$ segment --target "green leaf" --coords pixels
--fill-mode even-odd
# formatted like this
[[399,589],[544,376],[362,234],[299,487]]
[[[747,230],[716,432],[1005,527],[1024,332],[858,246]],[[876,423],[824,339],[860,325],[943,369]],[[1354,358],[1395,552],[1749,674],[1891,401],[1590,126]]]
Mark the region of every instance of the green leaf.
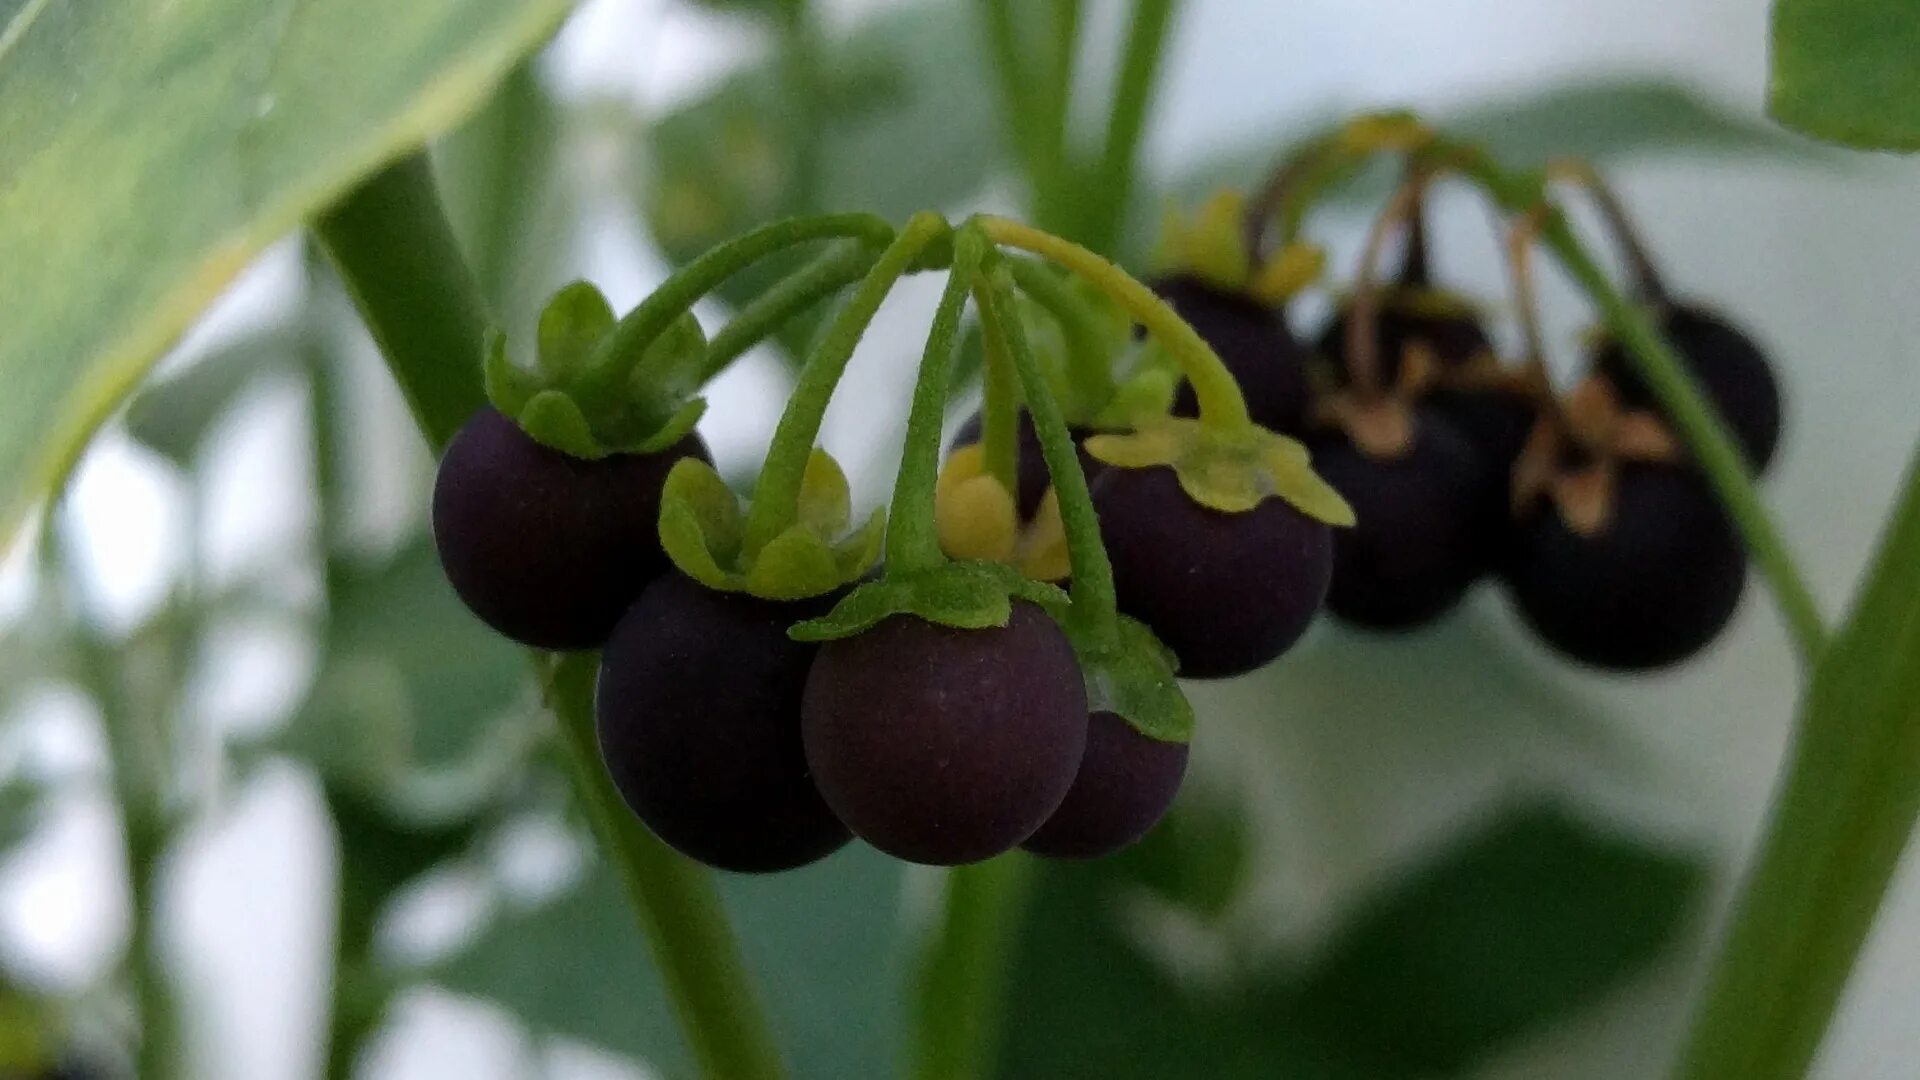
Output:
[[190,466],[206,436],[237,398],[265,373],[291,369],[302,345],[297,336],[282,327],[253,332],[200,358],[178,374],[144,388],[130,405],[125,422],[131,437],[183,468]]
[[[904,951],[898,930],[901,876],[899,863],[857,844],[822,862],[790,873],[766,876],[723,875],[718,881],[748,964],[756,976],[797,1077],[868,1077],[890,1075],[898,1055]],[[600,867],[577,889],[538,909],[508,915],[489,927],[466,950],[430,974],[447,989],[496,1001],[536,1029],[580,1039],[645,1059],[663,1076],[693,1075],[660,983],[633,927],[631,910],[612,875]]]
[[1920,68],[1914,61],[1920,54],[1920,19],[1906,0],[1775,0],[1772,21],[1772,55],[1769,110],[1783,124],[1819,139],[1862,149],[1920,151]]
[[340,907],[336,949],[341,956],[364,957],[370,950],[379,918],[396,893],[428,871],[467,851],[479,834],[483,819],[473,816],[440,821],[422,819],[372,793],[336,779],[323,779],[323,792],[338,835],[340,868],[338,885]]
[[480,103],[506,69],[550,34],[570,5],[564,0],[321,0],[265,6],[255,0],[205,0],[157,5],[140,0],[93,0],[84,4],[30,1],[9,5],[0,38],[0,292],[7,298],[10,322],[0,348],[0,543],[10,539],[28,505],[72,462],[93,430],[133,388],[155,357],[258,251],[368,174],[457,122]]
[[575,190],[561,180],[563,164],[574,159],[564,141],[565,116],[541,82],[533,57],[516,66],[481,110],[434,145],[433,158],[442,200],[483,294],[512,327],[517,313],[532,311],[568,252],[571,215],[577,210]]
[[1697,899],[1705,869],[1697,856],[1667,851],[1574,817],[1557,804],[1539,803],[1511,811],[1442,852],[1364,903],[1344,923],[1298,989],[1301,1014],[1328,1039],[1390,1075],[1423,1076],[1460,1071],[1504,1043],[1597,998],[1662,952]]
[[1831,1020],[1920,812],[1920,774],[1912,766],[1920,757],[1920,452],[1909,465],[1904,498],[1887,529],[1848,618],[1814,671],[1771,825],[1735,910],[1679,1075],[1690,1080],[1736,1075],[1759,1080],[1804,1076]]

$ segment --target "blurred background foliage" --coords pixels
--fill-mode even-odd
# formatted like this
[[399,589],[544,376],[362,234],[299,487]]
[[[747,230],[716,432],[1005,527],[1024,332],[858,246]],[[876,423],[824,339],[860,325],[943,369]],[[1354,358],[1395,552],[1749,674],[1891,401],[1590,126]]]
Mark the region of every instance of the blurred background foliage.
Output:
[[[381,387],[328,270],[307,258],[298,301],[154,381],[127,410],[120,429],[175,474],[189,509],[184,552],[166,597],[135,626],[107,626],[94,606],[65,510],[47,511],[25,568],[31,605],[9,620],[0,653],[0,870],[64,789],[110,789],[127,849],[129,948],[95,986],[49,986],[0,960],[0,1073],[76,1053],[114,1069],[143,983],[166,976],[146,938],[159,901],[152,874],[185,828],[219,818],[262,767],[310,769],[333,820],[338,861],[327,1075],[349,1077],[405,992],[425,984],[493,1003],[535,1036],[566,1036],[683,1076],[690,1065],[617,888],[582,840],[522,655],[469,618],[443,582],[419,513],[375,536],[357,518],[395,488],[419,492],[428,472],[412,450],[374,462],[356,425]],[[1658,767],[1573,680],[1541,674],[1476,608],[1417,642],[1386,642],[1326,630],[1272,672],[1197,694],[1204,732],[1197,776],[1169,822],[1123,859],[1034,868],[1011,970],[996,1076],[1397,1078],[1467,1076],[1517,1040],[1592,1005],[1667,957],[1701,918],[1709,865],[1689,840],[1570,793],[1567,775],[1632,788]],[[517,332],[564,279],[590,207],[613,205],[672,265],[747,227],[787,213],[860,208],[899,220],[915,208],[1026,204],[967,4],[898,5],[818,40],[818,94],[795,102],[787,53],[768,48],[692,98],[651,113],[622,100],[560,100],[538,62],[520,67],[481,113],[434,149],[454,220],[490,299]],[[800,1075],[883,1076],[899,1061],[905,978],[927,913],[929,875],[858,849],[778,879],[726,878],[726,901]],[[1574,153],[1603,163],[1647,155],[1821,161],[1807,146],[1663,79],[1588,77],[1439,111],[1436,119],[1519,164]],[[1383,804],[1417,805],[1424,792],[1343,789],[1343,762],[1312,757],[1313,733],[1341,729],[1417,776],[1424,760],[1502,743],[1549,779],[1480,807],[1437,807],[1374,869],[1288,923],[1267,885],[1275,818],[1298,814],[1333,849]],[[217,578],[199,540],[223,424],[264,386],[297,386],[311,522],[292,564]],[[209,729],[192,688],[197,673],[234,660],[227,638],[264,624],[290,629],[312,653],[301,693],[240,731]],[[1140,185],[1119,255],[1138,266],[1149,258],[1160,206],[1257,177],[1288,146],[1334,119],[1330,111],[1247,134],[1246,145]],[[491,901],[453,940],[425,949],[395,944],[394,912],[436,880],[482,878]],[[81,767],[53,767],[27,753],[24,720],[50,694],[76,702],[110,753]],[[1235,749],[1309,715],[1288,793],[1265,792]],[[500,852],[531,833],[561,850],[557,869],[528,887]],[[743,21],[778,19],[776,3],[707,4]],[[724,298],[741,303],[770,278],[747,274]],[[1452,745],[1445,731],[1462,724],[1478,737]],[[785,338],[787,358],[806,340],[804,325]]]

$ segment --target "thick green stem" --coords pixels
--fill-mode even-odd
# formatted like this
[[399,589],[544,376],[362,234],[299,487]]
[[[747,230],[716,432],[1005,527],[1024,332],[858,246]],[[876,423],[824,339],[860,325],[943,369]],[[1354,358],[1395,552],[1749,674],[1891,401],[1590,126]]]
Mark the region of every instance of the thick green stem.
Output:
[[434,446],[444,445],[486,401],[480,378],[480,346],[491,320],[440,203],[427,157],[419,152],[379,172],[313,222],[313,230],[332,261],[390,367],[415,418]]
[[771,223],[709,250],[671,276],[622,319],[599,343],[585,373],[571,389],[575,396],[591,399],[613,395],[623,395],[638,414],[663,421],[680,407],[670,388],[661,388],[660,400],[647,400],[648,386],[632,384],[632,366],[644,356],[647,346],[706,295],[740,271],[773,254],[809,241],[838,237],[858,240],[878,247],[894,239],[892,227],[874,214],[854,213],[793,218]]
[[1049,313],[1061,330],[1066,350],[1066,385],[1073,400],[1063,403],[1070,421],[1086,423],[1107,406],[1114,394],[1113,359],[1103,335],[1087,305],[1050,269],[1030,258],[1010,257],[1005,258],[1017,286]]
[[[589,810],[600,849],[622,876],[689,1040],[712,1080],[759,1080],[782,1075],[778,1055],[706,871],[659,844],[621,806],[595,756],[591,711],[594,655],[562,659],[550,683],[563,733],[575,763],[574,783]],[[484,399],[481,383],[482,325],[473,332],[442,335],[443,350],[425,348],[404,329],[408,323],[434,321],[436,304],[476,314],[482,309],[455,246],[430,241],[445,220],[430,182],[407,199],[392,199],[386,189],[394,182],[383,174],[349,195],[314,226],[330,251],[351,250],[356,256],[335,261],[401,386],[415,388],[408,398],[431,445],[442,450],[463,418]],[[452,259],[452,266],[417,266],[430,288],[411,288],[404,277],[371,256],[361,236],[386,236],[394,246],[408,250],[402,265]],[[394,167],[407,173],[419,169],[418,158]]]
[[1084,230],[1086,245],[1098,251],[1112,251],[1125,221],[1137,170],[1138,150],[1159,84],[1158,77],[1164,55],[1167,35],[1179,0],[1136,0],[1115,88],[1099,170],[1091,189],[1092,206]]
[[1033,74],[1024,58],[1020,27],[1015,15],[1013,0],[978,0],[982,11],[983,25],[993,69],[999,83],[1002,116],[1015,156],[1023,162],[1031,180],[1039,175],[1039,110],[1035,99]]
[[823,180],[823,130],[818,107],[829,92],[825,82],[820,33],[811,0],[780,0],[777,13],[780,47],[780,64],[785,91],[785,105],[793,138],[795,178],[790,186],[791,203],[805,213],[816,212],[821,206],[821,188]]
[[647,931],[647,942],[704,1076],[717,1080],[772,1080],[785,1074],[783,1064],[709,873],[658,841],[626,808],[601,762],[594,728],[593,700],[598,653],[575,653],[546,662],[548,704],[555,717],[583,807],[619,873],[621,883]]
[[1253,424],[1236,381],[1211,347],[1163,300],[1112,262],[1079,245],[1010,219],[987,216],[978,219],[993,242],[1038,254],[1092,282],[1121,306],[1168,350],[1195,391],[1202,425],[1218,431],[1237,432]]
[[890,515],[886,554],[889,569],[903,573],[936,567],[946,562],[939,542],[935,496],[940,464],[942,426],[949,383],[965,303],[984,252],[984,239],[972,231],[962,231],[955,236],[953,264],[934,317],[917,376]]
[[744,550],[753,555],[797,520],[800,488],[826,409],[853,353],[877,311],[900,277],[909,271],[926,248],[949,231],[945,221],[935,214],[923,212],[914,217],[882,254],[806,362],[771,441],[745,525]]
[[1082,18],[1081,0],[1049,0],[1047,7],[1049,46],[1037,101],[1038,119],[1035,136],[1035,155],[1031,178],[1035,217],[1046,227],[1078,236],[1083,234],[1078,224],[1084,204],[1076,182],[1076,163],[1068,140],[1072,93]]
[[988,861],[947,870],[943,908],[916,966],[910,1068],[912,1080],[977,1080],[994,1074],[1006,979],[1031,875],[1031,858],[1016,851]]
[[1067,540],[1075,617],[1086,620],[1084,626],[1117,641],[1118,613],[1112,569],[1100,534],[1098,520],[1073,438],[1029,342],[1014,302],[1013,277],[1003,260],[994,260],[985,275],[985,286],[978,301],[988,342],[999,339],[1018,373],[1056,495]]
[[721,374],[734,360],[769,337],[791,319],[838,290],[864,277],[877,257],[871,248],[855,242],[844,242],[776,284],[748,303],[709,343],[700,379],[703,384]]

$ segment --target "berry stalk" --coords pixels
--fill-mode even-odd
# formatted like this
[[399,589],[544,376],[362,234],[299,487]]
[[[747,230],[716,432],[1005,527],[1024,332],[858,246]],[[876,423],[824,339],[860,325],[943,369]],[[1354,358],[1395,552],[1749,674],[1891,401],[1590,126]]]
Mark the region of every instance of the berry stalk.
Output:
[[855,241],[845,241],[766,290],[743,308],[709,342],[700,378],[702,385],[720,375],[732,362],[767,338],[794,317],[844,287],[862,279],[878,258],[870,247]]
[[1202,425],[1217,431],[1238,431],[1252,426],[1246,403],[1234,378],[1212,348],[1169,305],[1118,266],[1082,246],[1018,222],[995,216],[983,216],[977,220],[993,242],[1037,254],[1082,276],[1111,297],[1168,349],[1196,394]]
[[1096,182],[1091,187],[1092,206],[1084,228],[1086,243],[1095,250],[1112,250],[1129,206],[1138,162],[1138,147],[1154,100],[1168,32],[1179,4],[1178,0],[1136,0],[1118,73]]
[[984,470],[1008,493],[1017,495],[1019,488],[1019,460],[1018,425],[1020,405],[1019,381],[1003,339],[988,333],[983,338],[984,365],[981,440]]
[[880,257],[805,364],[772,439],[745,527],[744,551],[754,554],[797,520],[800,488],[826,409],[856,346],[887,295],[927,248],[949,232],[947,224],[936,213],[924,212],[915,215]]
[[1026,258],[1005,258],[1005,262],[1021,292],[1043,307],[1061,328],[1066,348],[1066,389],[1072,397],[1070,412],[1076,419],[1090,418],[1106,405],[1115,392],[1112,366],[1106,347],[1087,307],[1056,274],[1037,262]]
[[955,235],[953,264],[935,314],[915,383],[902,458],[891,506],[886,554],[888,567],[902,573],[935,567],[946,561],[939,542],[934,494],[940,466],[942,422],[961,317],[986,245],[976,232],[964,229]]
[[970,1080],[992,1074],[1009,957],[1019,927],[1034,861],[1021,852],[1012,852],[997,858],[947,870],[943,906],[915,967],[909,1073],[912,1080]]

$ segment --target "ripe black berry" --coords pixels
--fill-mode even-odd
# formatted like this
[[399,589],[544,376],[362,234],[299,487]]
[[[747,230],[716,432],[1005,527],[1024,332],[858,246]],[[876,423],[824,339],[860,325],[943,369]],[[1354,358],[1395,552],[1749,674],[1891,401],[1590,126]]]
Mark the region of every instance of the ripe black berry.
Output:
[[[1662,330],[1728,424],[1756,471],[1763,471],[1771,464],[1778,446],[1782,422],[1781,392],[1768,360],[1758,344],[1726,320],[1700,306],[1681,304],[1666,308],[1659,322]],[[1659,406],[1632,359],[1618,342],[1607,340],[1594,357],[1595,370],[1611,382],[1622,403],[1632,408],[1653,409]]]
[[1015,601],[1006,626],[972,631],[946,627],[909,615],[893,615],[858,636],[823,644],[806,685],[802,727],[807,760],[825,800],[856,835],[896,857],[925,864],[954,865],[978,861],[1011,849],[1032,834],[1057,809],[1072,784],[1087,743],[1088,713],[1082,676],[1067,637],[1044,611],[1027,601]]
[[1040,829],[1022,844],[1027,851],[1058,858],[1091,858],[1115,853],[1140,839],[1165,815],[1181,785],[1189,754],[1188,744],[1159,741],[1143,734],[1114,712],[1098,711],[1089,718],[1086,751],[1066,799]]
[[1547,643],[1573,658],[1605,669],[1644,670],[1672,664],[1696,652],[1718,634],[1735,612],[1746,578],[1746,556],[1727,517],[1703,481],[1688,470],[1671,466],[1623,465],[1613,492],[1610,520],[1591,537],[1570,530],[1550,502],[1542,501],[1519,526],[1504,571],[1513,601],[1522,617]]
[[[1311,398],[1305,367],[1306,352],[1287,327],[1283,316],[1249,297],[1226,291],[1189,275],[1156,279],[1148,284],[1213,348],[1241,388],[1251,418],[1271,431],[1294,435],[1304,430]],[[1190,385],[1182,382],[1172,409],[1174,416],[1198,416],[1197,400]]]
[[1507,489],[1500,476],[1489,473],[1482,456],[1446,418],[1427,406],[1413,411],[1413,440],[1399,456],[1372,457],[1341,434],[1329,434],[1312,443],[1314,468],[1354,507],[1356,525],[1333,535],[1334,562],[1327,607],[1344,621],[1375,630],[1404,630],[1426,624],[1454,606],[1486,568],[1495,517],[1490,511],[1496,496]]
[[668,566],[656,534],[661,490],[668,471],[682,457],[708,458],[705,447],[694,434],[660,454],[618,454],[598,461],[578,459],[539,444],[501,413],[487,407],[476,414],[454,437],[440,463],[432,501],[433,533],[443,568],[459,596],[473,612],[499,632],[521,643],[549,649],[582,649],[601,645],[633,598]]
[[786,632],[794,622],[824,614],[832,598],[780,603],[711,589],[671,572],[651,583],[615,629],[602,658],[596,702],[597,732],[607,768],[629,806],[657,836],[683,854],[714,867],[745,873],[791,869],[822,858],[850,840],[850,833],[829,810],[809,776],[801,739],[801,698],[817,645],[792,641]]
[[[1402,364],[1409,349],[1427,349],[1439,374],[1463,368],[1492,350],[1490,341],[1478,318],[1467,312],[1417,310],[1393,304],[1390,298],[1376,316],[1378,378],[1382,386],[1392,386],[1399,380]],[[1350,310],[1344,307],[1338,311],[1323,330],[1318,343],[1319,354],[1330,363],[1336,380],[1341,386],[1350,383],[1347,350]]]
[[[1037,431],[1030,414],[1023,408],[1018,412],[1017,437],[1017,479],[1016,505],[1021,521],[1030,520],[1038,509],[1051,483],[1050,475],[1044,461]],[[956,449],[981,442],[985,418],[976,412],[964,422],[956,432],[952,445]],[[1090,433],[1087,429],[1070,429],[1075,441],[1081,467],[1090,483],[1104,465],[1078,445]]]
[[1107,469],[1093,489],[1102,537],[1110,557],[1120,610],[1146,624],[1177,656],[1183,678],[1221,678],[1252,671],[1280,655],[1304,633],[1325,596],[1332,567],[1332,529],[1278,498],[1269,498],[1245,513],[1223,513],[1198,505],[1181,487],[1173,468],[1158,467],[1142,469]]

